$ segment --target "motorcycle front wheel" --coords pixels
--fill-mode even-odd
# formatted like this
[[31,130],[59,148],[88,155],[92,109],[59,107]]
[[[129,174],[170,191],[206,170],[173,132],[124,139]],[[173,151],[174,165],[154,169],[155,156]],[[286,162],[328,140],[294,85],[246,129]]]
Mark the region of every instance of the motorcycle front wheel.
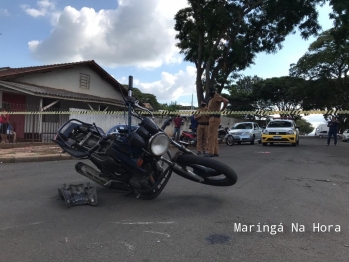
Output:
[[162,192],[170,178],[172,173],[172,170],[170,166],[164,162],[163,161],[159,161],[158,163],[160,168],[163,170],[155,176],[156,177],[152,176],[153,189],[147,192],[141,192],[137,191],[140,193],[140,198],[146,200],[151,200],[157,197]]
[[233,146],[234,144],[234,137],[232,136],[228,136],[226,139],[226,144],[230,146]]
[[[231,186],[236,183],[238,178],[236,173],[233,169],[226,165],[216,160],[210,158],[202,157],[195,155],[188,155],[186,154],[178,156],[177,160],[177,164],[181,166],[181,169],[176,172],[176,170],[172,170],[179,175],[190,180],[203,184],[214,186]],[[201,178],[201,182],[194,178]]]

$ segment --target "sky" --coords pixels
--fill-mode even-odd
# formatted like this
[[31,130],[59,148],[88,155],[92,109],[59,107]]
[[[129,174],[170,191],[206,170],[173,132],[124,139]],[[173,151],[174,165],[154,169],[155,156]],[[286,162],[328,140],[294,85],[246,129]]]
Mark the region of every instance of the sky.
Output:
[[[196,106],[195,76],[196,70],[194,64],[183,61],[183,57],[176,46],[174,23],[174,15],[181,9],[187,6],[187,0],[53,0],[1,0],[0,5],[0,67],[23,67],[94,60],[110,74],[123,84],[127,84],[130,74],[134,79],[134,87],[139,88],[142,92],[155,94],[159,103],[169,103],[173,101],[183,105],[189,105],[193,102]],[[253,65],[241,73],[247,76],[255,75],[264,78],[287,76],[290,64],[295,63],[307,50],[314,37],[305,40],[297,33],[287,37],[283,44],[283,48],[275,54],[258,54]],[[331,8],[327,5],[318,9],[319,13],[319,21],[324,31],[331,28],[333,23],[328,16]],[[312,115],[305,118],[315,127],[324,121],[322,115]]]

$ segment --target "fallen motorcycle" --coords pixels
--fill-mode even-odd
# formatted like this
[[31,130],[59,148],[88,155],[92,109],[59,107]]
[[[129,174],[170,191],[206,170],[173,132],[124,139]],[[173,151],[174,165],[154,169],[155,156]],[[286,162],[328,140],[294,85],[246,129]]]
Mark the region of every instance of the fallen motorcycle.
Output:
[[[75,167],[76,171],[98,184],[107,188],[119,190],[129,194],[133,194],[142,199],[155,199],[163,190],[173,173],[195,182],[213,186],[233,186],[237,181],[237,176],[234,170],[228,166],[216,160],[200,157],[182,145],[170,139],[164,130],[172,122],[171,118],[167,119],[160,129],[150,117],[143,117],[136,112],[137,108],[147,112],[153,117],[149,110],[140,106],[138,102],[132,96],[132,81],[130,81],[128,95],[124,100],[129,110],[129,120],[128,127],[131,127],[131,114],[141,121],[138,128],[131,132],[131,128],[121,129],[114,133],[106,135],[103,130],[95,125],[82,122],[76,119],[71,119],[60,127],[53,141],[61,147],[65,152],[78,159],[89,159],[95,167],[90,166],[83,162],[76,163]],[[178,151],[174,153],[169,148],[171,143]]]
[[182,133],[179,139],[180,140],[179,142],[184,145],[187,146],[192,146],[196,147],[197,143],[197,136],[196,132],[190,131],[182,131]]
[[224,143],[226,138],[227,133],[228,135],[229,128],[227,127],[223,128],[225,127],[222,127],[222,125],[220,125],[218,131],[218,143]]

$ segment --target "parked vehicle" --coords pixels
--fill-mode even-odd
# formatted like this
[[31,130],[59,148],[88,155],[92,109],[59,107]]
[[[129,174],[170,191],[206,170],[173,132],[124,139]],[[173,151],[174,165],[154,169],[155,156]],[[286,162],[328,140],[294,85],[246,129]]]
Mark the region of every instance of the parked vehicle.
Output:
[[[195,182],[213,186],[233,186],[237,180],[237,175],[233,169],[217,160],[204,158],[197,155],[180,144],[170,139],[163,130],[172,123],[172,118],[167,119],[160,129],[148,116],[144,118],[135,111],[136,107],[152,115],[151,111],[138,105],[137,101],[132,97],[132,81],[128,91],[128,97],[124,99],[129,109],[129,121],[132,115],[138,118],[141,122],[138,128],[132,131],[130,123],[127,129],[119,129],[117,133],[106,134],[94,124],[85,123],[76,119],[71,119],[60,127],[53,141],[69,154],[77,159],[89,159],[96,167],[92,167],[83,162],[76,163],[75,170],[96,183],[107,188],[121,190],[128,194],[133,193],[138,197],[144,199],[153,199],[161,193],[173,173]],[[169,149],[171,143],[178,151],[174,155]]]
[[230,146],[234,145],[234,143],[240,144],[244,142],[248,142],[252,145],[254,144],[256,140],[261,144],[261,140],[262,130],[257,123],[253,122],[240,122],[231,127],[231,128],[225,138],[226,144]]
[[271,146],[275,143],[289,143],[293,146],[295,146],[299,145],[299,131],[294,120],[286,119],[276,119],[278,120],[274,120],[270,121],[263,132],[262,137],[262,142],[263,146],[267,146],[268,142]]
[[218,135],[218,143],[222,143],[225,142],[226,137],[227,133],[228,135],[229,127],[224,127],[221,125],[219,126]]
[[342,141],[347,142],[348,142],[349,138],[349,129],[347,129],[343,132],[342,137]]
[[320,138],[328,136],[329,126],[328,128],[327,124],[321,124],[316,128],[315,133],[314,135],[320,137]]
[[[318,136],[320,138],[328,137],[329,127],[328,128],[327,124],[321,124],[316,128],[314,136]],[[337,138],[340,139],[342,138],[342,135],[339,133],[337,133]]]
[[[180,137],[180,141],[179,142],[186,146],[195,146],[196,148],[197,142],[197,136],[196,132],[190,131],[182,131],[182,133]],[[225,128],[220,125],[219,127],[218,134],[218,143],[220,143],[224,142],[229,129],[230,128],[226,127]]]
[[190,131],[182,131],[182,133],[179,139],[180,141],[180,143],[182,143],[188,146],[189,145],[196,146],[197,142],[197,136],[196,132]]

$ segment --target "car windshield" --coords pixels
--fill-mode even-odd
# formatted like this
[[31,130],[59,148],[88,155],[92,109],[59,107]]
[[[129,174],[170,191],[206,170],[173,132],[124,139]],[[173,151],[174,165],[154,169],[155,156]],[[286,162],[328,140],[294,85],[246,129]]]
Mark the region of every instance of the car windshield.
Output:
[[241,123],[237,124],[235,126],[234,125],[232,129],[252,129],[252,124],[250,123]]
[[292,127],[292,123],[288,121],[273,121],[269,123],[268,126],[269,127]]

